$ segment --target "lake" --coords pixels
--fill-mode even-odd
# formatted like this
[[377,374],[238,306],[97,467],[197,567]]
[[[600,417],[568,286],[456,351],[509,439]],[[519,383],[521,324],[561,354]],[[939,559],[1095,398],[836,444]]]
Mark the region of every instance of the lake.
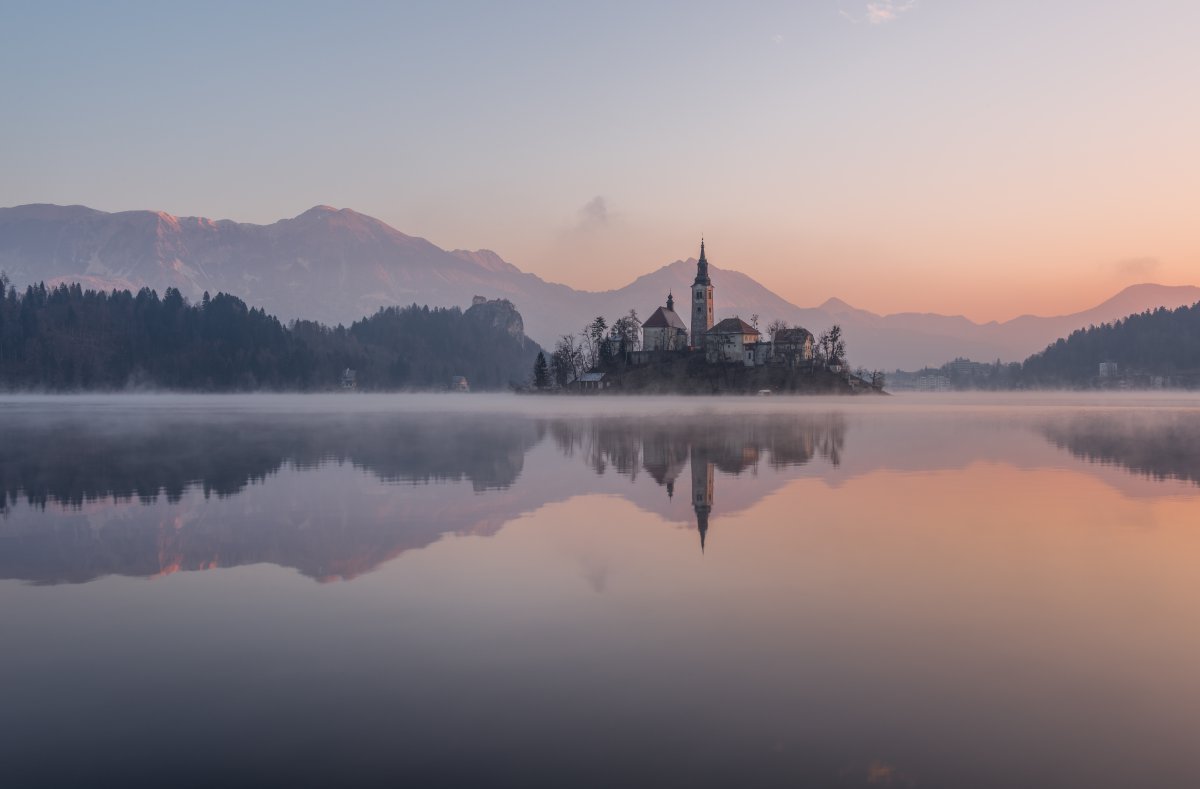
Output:
[[6,786],[564,786],[1103,787],[1200,786],[1200,398],[1184,395],[686,399],[338,395],[334,396],[0,398],[0,677],[0,766]]

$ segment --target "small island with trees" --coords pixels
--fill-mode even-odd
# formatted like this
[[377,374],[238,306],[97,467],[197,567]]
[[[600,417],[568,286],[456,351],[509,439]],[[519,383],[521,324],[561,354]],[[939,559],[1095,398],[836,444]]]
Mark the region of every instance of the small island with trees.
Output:
[[643,324],[634,310],[610,323],[599,315],[577,334],[562,336],[549,356],[540,351],[532,369],[532,390],[542,392],[658,394],[763,394],[786,393],[825,394],[883,393],[884,377],[880,371],[852,370],[846,360],[846,350],[841,328],[836,324],[816,337],[803,327],[792,327],[777,319],[768,324],[766,339],[758,327],[759,315],[752,315],[749,324],[736,315],[714,323],[714,287],[710,278],[703,240],[689,299],[690,329],[676,311],[673,292]]

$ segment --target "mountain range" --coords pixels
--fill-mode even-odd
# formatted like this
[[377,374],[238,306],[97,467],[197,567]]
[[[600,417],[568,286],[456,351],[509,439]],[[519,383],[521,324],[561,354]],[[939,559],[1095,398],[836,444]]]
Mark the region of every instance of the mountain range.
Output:
[[[635,308],[643,319],[665,302],[668,292],[686,295],[695,271],[695,259],[677,260],[612,291],[579,291],[523,271],[490,250],[446,250],[353,210],[319,205],[293,218],[260,225],[147,211],[105,212],[82,206],[35,204],[0,209],[0,267],[15,284],[77,282],[91,288],[179,288],[186,297],[197,300],[205,292],[229,292],[284,319],[309,318],[332,324],[347,323],[389,305],[469,306],[474,296],[511,299],[523,316],[527,335],[550,348],[559,335],[579,331],[590,318],[601,314],[611,320]],[[1070,331],[1160,306],[1175,307],[1200,301],[1200,287],[1135,284],[1087,311],[1054,317],[1023,316],[1004,322],[975,323],[964,317],[924,313],[874,314],[832,298],[815,307],[798,307],[743,273],[710,264],[718,318],[759,315],[761,328],[777,317],[817,333],[837,322],[845,331],[851,364],[881,369],[911,369],[961,356],[979,360],[1019,361]]]

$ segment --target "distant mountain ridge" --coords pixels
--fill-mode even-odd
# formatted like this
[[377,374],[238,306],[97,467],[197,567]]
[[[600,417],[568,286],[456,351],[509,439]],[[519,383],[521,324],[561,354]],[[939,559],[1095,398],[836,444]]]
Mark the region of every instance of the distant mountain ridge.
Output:
[[[90,288],[176,288],[193,301],[204,292],[226,291],[283,319],[310,318],[333,324],[347,323],[386,306],[417,303],[435,306],[468,306],[475,295],[512,300],[522,314],[528,336],[549,347],[560,334],[578,331],[588,319],[600,313],[611,319],[635,309],[643,319],[665,302],[667,293],[686,294],[695,272],[695,259],[678,260],[642,276],[620,289],[598,292],[576,290],[522,271],[491,250],[444,250],[422,238],[407,235],[378,220],[348,209],[316,206],[295,217],[261,225],[145,211],[108,213],[83,206],[36,204],[0,209],[0,267],[17,283],[77,281]],[[1136,284],[1088,311],[1053,317],[1024,316],[1005,322],[976,323],[964,317],[921,313],[878,315],[831,297],[818,307],[802,308],[786,300],[743,273],[712,265],[717,318],[760,315],[760,327],[776,317],[818,332],[837,322],[845,329],[851,363],[874,368],[915,368],[963,356],[979,360],[1019,361],[1073,330],[1157,307],[1175,307],[1200,301],[1200,287]]]

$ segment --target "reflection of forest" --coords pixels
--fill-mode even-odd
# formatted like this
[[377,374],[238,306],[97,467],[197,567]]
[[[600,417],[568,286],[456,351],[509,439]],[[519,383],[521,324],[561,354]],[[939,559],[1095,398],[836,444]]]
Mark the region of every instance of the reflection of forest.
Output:
[[[267,415],[116,417],[87,423],[70,417],[33,423],[0,422],[0,576],[46,583],[87,581],[108,574],[146,576],[167,572],[265,562],[296,568],[315,578],[353,578],[401,552],[428,545],[448,533],[490,534],[508,519],[551,500],[592,490],[586,474],[576,476],[579,490],[565,490],[573,478],[529,479],[512,495],[505,493],[520,479],[528,452],[548,434],[562,454],[582,459],[596,475],[612,471],[636,480],[643,471],[671,497],[677,480],[690,465],[693,507],[703,544],[714,502],[714,471],[727,475],[804,464],[818,455],[838,464],[845,428],[840,416],[745,416],[563,420],[489,416]],[[335,467],[349,464],[382,479],[421,485],[373,499]],[[290,467],[313,470],[314,475],[290,475],[251,497],[244,489]],[[481,496],[423,486],[431,481],[465,481]],[[60,506],[39,516],[51,503]]]
[[329,462],[351,462],[387,481],[469,480],[476,490],[508,487],[519,477],[526,452],[541,439],[541,425],[525,420],[464,420],[396,418],[369,415],[343,419],[327,416],[255,416],[251,418],[172,419],[161,417],[124,420],[98,425],[68,419],[44,424],[0,422],[0,509],[21,499],[38,506],[51,502],[75,505],[99,499],[152,501],[161,494],[176,502],[189,486],[200,485],[206,494],[231,495],[279,470],[286,462],[303,469]]
[[1119,465],[1131,471],[1157,479],[1175,479],[1200,484],[1200,414],[1193,412],[1157,412],[1153,413],[1100,413],[1080,415],[1047,422],[1042,428],[1044,435],[1056,446],[1090,462]]

